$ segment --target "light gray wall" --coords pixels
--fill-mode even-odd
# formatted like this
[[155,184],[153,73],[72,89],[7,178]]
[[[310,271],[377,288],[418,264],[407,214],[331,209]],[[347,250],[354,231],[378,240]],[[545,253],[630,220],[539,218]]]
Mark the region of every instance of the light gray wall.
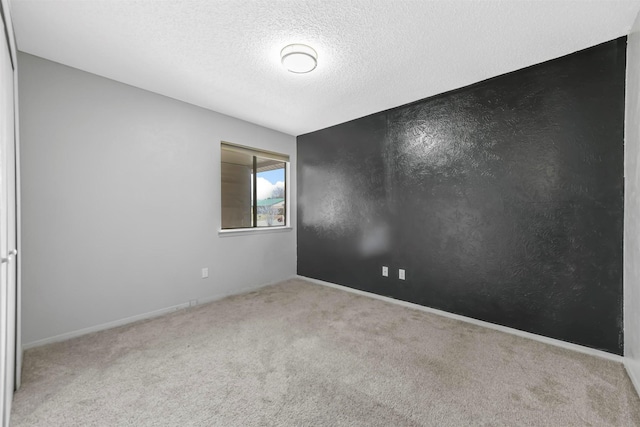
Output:
[[640,168],[640,15],[638,16],[628,39],[627,58],[626,113],[625,128],[625,188],[624,239],[624,331],[626,366],[640,394]]
[[[291,277],[296,270],[295,231],[221,237],[217,234],[220,226],[220,142],[225,141],[288,154],[291,159],[291,214],[295,216],[295,137],[281,133],[29,55],[21,53],[19,58],[22,173],[23,335],[25,346],[61,335],[199,299],[233,293]],[[201,280],[201,267],[209,267],[211,277]]]

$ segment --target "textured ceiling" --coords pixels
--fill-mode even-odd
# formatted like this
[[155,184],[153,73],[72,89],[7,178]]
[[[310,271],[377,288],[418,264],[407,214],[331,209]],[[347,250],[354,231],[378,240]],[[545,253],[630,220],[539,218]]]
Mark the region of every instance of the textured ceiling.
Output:
[[[252,0],[248,1],[208,0],[105,0],[12,0],[11,7],[18,47],[22,51],[239,118],[294,135],[303,134],[463,86],[604,42],[627,34],[640,8],[640,0],[562,1],[511,0],[495,1],[452,0],[444,1],[365,0]],[[279,50],[289,43],[307,43],[318,51],[318,68],[310,74],[295,75],[283,69],[279,61]]]

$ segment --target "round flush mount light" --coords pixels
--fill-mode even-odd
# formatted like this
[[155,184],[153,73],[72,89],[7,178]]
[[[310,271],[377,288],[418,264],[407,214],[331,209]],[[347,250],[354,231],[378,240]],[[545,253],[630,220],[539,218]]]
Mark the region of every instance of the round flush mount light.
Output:
[[281,62],[286,69],[291,72],[300,74],[309,72],[315,69],[317,65],[317,54],[315,50],[309,46],[302,44],[291,44],[284,47],[281,51]]

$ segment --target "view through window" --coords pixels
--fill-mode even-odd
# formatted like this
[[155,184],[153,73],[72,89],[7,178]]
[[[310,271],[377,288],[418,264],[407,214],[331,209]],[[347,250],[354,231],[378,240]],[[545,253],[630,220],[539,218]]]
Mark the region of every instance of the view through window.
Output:
[[222,229],[252,228],[282,226],[287,225],[287,199],[286,195],[287,167],[289,159],[286,155],[230,144],[222,142],[221,147],[221,181]]

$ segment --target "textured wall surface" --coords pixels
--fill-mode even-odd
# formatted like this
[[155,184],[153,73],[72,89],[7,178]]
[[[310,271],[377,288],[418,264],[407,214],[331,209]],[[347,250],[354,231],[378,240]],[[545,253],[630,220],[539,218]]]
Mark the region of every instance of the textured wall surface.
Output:
[[640,169],[640,20],[639,16],[628,39],[627,54],[626,116],[625,137],[625,192],[624,284],[624,321],[626,366],[640,394]]
[[[623,150],[624,93],[626,42],[624,38],[443,95],[298,137],[298,274],[344,285],[619,354],[623,351],[622,302]],[[390,278],[380,277],[381,265],[391,267]],[[406,269],[406,281],[397,280],[398,267]]]
[[[28,345],[41,340],[195,300],[234,293],[295,275],[295,231],[222,237],[217,234],[221,223],[220,144],[222,140],[288,154],[295,165],[295,138],[284,134],[26,54],[19,54],[21,141],[23,296],[23,341]],[[209,279],[201,279],[202,267],[210,268]],[[295,174],[293,170],[291,184],[295,185]],[[295,206],[295,186],[291,203]]]

